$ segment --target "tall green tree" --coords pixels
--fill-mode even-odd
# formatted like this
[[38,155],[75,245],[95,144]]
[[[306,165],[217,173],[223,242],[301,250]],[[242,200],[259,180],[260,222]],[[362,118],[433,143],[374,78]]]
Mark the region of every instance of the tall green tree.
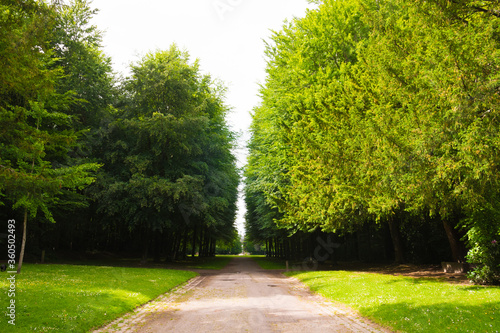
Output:
[[21,3],[11,2],[2,5],[2,20],[3,26],[0,43],[6,47],[2,49],[2,56],[5,60],[5,66],[2,77],[2,96],[0,107],[2,130],[0,137],[0,190],[8,203],[12,204],[13,209],[23,210],[23,234],[18,269],[18,274],[21,270],[24,256],[28,215],[35,218],[40,209],[49,221],[54,222],[50,208],[57,204],[64,192],[81,189],[93,181],[92,174],[99,166],[94,163],[66,164],[65,154],[77,143],[77,137],[64,110],[73,102],[71,94],[59,94],[54,90],[55,83],[60,77],[61,70],[53,63],[53,51],[50,47],[51,34],[56,20],[56,8],[39,2],[26,1]]
[[54,50],[55,64],[63,71],[64,75],[60,77],[57,83],[57,90],[62,93],[72,91],[76,100],[66,112],[73,119],[75,130],[91,130],[90,133],[85,133],[89,142],[95,133],[109,118],[110,106],[114,101],[114,93],[113,89],[114,79],[111,66],[111,59],[102,52],[102,42],[103,34],[96,26],[91,24],[91,19],[98,13],[98,9],[92,9],[90,0],[72,0],[58,7],[55,26],[51,44]]
[[282,31],[275,33],[267,49],[268,63],[266,84],[262,89],[262,106],[256,109],[252,126],[253,133],[248,171],[249,189],[258,188],[272,207],[278,207],[283,215],[277,221],[280,226],[292,229],[313,230],[319,227],[326,231],[347,230],[357,223],[362,206],[362,197],[353,186],[357,151],[354,145],[358,123],[355,115],[351,115],[343,99],[344,85],[349,68],[357,61],[357,47],[367,36],[367,27],[363,23],[355,1],[324,1],[317,10],[309,11],[305,18],[296,20],[284,26]]
[[389,225],[398,261],[404,260],[399,231],[412,221],[441,221],[449,241],[454,260],[463,262],[464,254],[458,227],[463,226],[477,259],[492,246],[500,230],[496,221],[498,177],[498,121],[494,110],[498,102],[498,1],[439,1],[429,2],[393,0],[381,1],[360,0],[356,1],[322,1],[318,10],[308,12],[305,18],[295,20],[273,36],[272,44],[268,45],[268,77],[262,91],[262,105],[255,111],[247,177],[248,208],[249,228],[256,231],[268,223],[264,213],[279,207],[282,216],[272,216],[279,227],[340,232],[354,230],[361,224],[386,221]]
[[[186,244],[187,231],[195,228],[194,233],[201,230],[206,238],[210,232],[233,228],[238,178],[234,157],[231,152],[234,139],[225,122],[226,108],[211,79],[200,74],[198,62],[190,64],[187,52],[182,52],[174,45],[168,50],[149,54],[132,67],[132,76],[124,85],[124,96],[122,108],[117,115],[118,119],[111,123],[104,144],[106,171],[102,176],[96,196],[102,212],[117,218],[141,235],[143,245],[143,261],[147,259],[149,246],[153,239],[169,240],[169,233],[174,235],[177,240],[181,234]],[[159,241],[164,246],[171,246],[163,241]],[[232,237],[232,232],[227,232],[228,236]]]
[[[370,110],[372,127],[377,129],[378,137],[388,143],[382,155],[393,157],[392,169],[384,171],[393,190],[393,199],[404,202],[406,209],[418,212],[429,211],[440,216],[447,233],[455,260],[463,260],[456,231],[461,219],[468,216],[469,226],[474,225],[470,216],[479,216],[475,212],[488,210],[492,212],[496,211],[498,175],[497,164],[498,154],[497,133],[498,125],[495,108],[498,103],[498,15],[498,2],[446,2],[362,1],[366,18],[372,28],[371,38],[363,52],[366,75],[360,74],[360,83]],[[491,237],[499,231],[498,226],[492,217],[488,227]]]

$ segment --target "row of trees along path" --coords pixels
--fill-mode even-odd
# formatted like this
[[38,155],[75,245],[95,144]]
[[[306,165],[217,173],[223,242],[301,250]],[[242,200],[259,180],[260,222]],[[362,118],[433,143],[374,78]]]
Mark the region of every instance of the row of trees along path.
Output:
[[23,1],[3,1],[1,5],[0,57],[3,61],[0,77],[0,218],[22,220],[23,235],[18,270],[21,270],[26,242],[31,256],[37,258],[48,249],[53,257],[72,251],[82,252],[107,251],[132,254],[141,253],[144,262],[152,251],[156,259],[172,260],[197,252],[205,256],[214,255],[217,244],[230,243],[238,237],[234,224],[239,176],[232,150],[235,146],[235,137],[226,124],[227,107],[224,103],[225,88],[209,76],[201,73],[198,61],[190,61],[188,53],[180,50],[174,45],[168,50],[149,53],[130,66],[130,77],[124,78],[112,74],[111,61],[102,51],[102,33],[89,21],[96,13],[87,0],[49,3],[31,0]]
[[[276,31],[267,45],[267,79],[261,90],[262,102],[253,112],[249,161],[246,172],[247,228],[250,240],[262,244],[278,237],[280,245],[290,235],[318,230],[344,237],[369,228],[389,231],[392,241],[395,262],[402,262],[417,248],[434,250],[432,261],[449,260],[464,262],[468,246],[467,260],[478,265],[473,277],[479,282],[500,281],[500,255],[497,241],[500,236],[499,164],[500,152],[498,104],[499,98],[500,3],[496,1],[470,2],[453,1],[353,0],[318,0],[319,8],[285,24],[281,31]],[[447,251],[442,245],[440,234],[449,245]]]

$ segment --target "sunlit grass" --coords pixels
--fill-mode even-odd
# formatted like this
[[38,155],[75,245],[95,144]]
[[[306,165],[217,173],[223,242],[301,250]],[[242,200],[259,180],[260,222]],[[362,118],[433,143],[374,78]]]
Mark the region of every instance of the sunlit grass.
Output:
[[[85,332],[91,329],[96,328],[124,314],[197,275],[193,272],[158,269],[128,268],[100,266],[42,265],[33,265],[25,264],[21,274],[16,276],[16,326],[7,325],[5,318],[0,331],[5,332]],[[2,273],[0,301],[2,313],[6,312],[8,297],[5,292],[8,286],[6,276]]]
[[361,273],[341,271],[319,271],[317,272],[290,272],[286,275],[297,277],[315,291],[331,300],[345,304],[359,311],[361,315],[368,317],[380,324],[404,332],[500,332],[500,288],[453,284],[433,279],[418,279],[414,278],[371,273]]

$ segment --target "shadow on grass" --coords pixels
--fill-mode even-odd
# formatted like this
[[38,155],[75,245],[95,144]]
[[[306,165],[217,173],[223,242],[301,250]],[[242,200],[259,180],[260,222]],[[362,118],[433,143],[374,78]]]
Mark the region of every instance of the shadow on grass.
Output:
[[[23,272],[16,277],[16,325],[9,328],[8,332],[85,332],[94,327],[98,327],[105,323],[118,317],[149,301],[196,276],[194,272],[175,270],[131,268],[103,266],[63,265],[40,265],[26,264],[23,268]],[[6,281],[0,281],[0,288],[5,289]]]
[[334,271],[336,272],[306,272],[302,273],[292,272],[286,274],[290,276],[296,276],[313,290],[333,301],[347,305],[359,311],[361,315],[368,317],[381,325],[405,332],[500,332],[500,288],[452,284],[433,278],[419,278],[360,272]]
[[218,270],[224,268],[234,256],[226,255],[222,255],[214,257],[188,257],[174,261],[163,261],[157,262],[149,259],[146,263],[141,263],[140,258],[125,258],[111,257],[95,259],[92,258],[78,259],[55,260],[46,264],[60,264],[67,265],[90,266],[105,266],[114,267],[137,268],[154,268],[177,269],[182,270],[197,269]]

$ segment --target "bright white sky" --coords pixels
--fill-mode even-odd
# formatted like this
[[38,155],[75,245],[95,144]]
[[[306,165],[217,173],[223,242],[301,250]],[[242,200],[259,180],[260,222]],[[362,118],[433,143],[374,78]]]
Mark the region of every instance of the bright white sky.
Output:
[[[128,65],[147,53],[159,49],[168,49],[172,43],[176,43],[179,48],[187,50],[193,60],[198,58],[203,72],[210,73],[212,77],[222,80],[228,88],[227,104],[234,109],[228,120],[234,131],[242,133],[237,154],[240,168],[246,163],[246,142],[249,138],[248,131],[251,120],[250,113],[259,103],[258,91],[260,83],[264,83],[265,75],[264,40],[269,40],[270,30],[280,30],[285,20],[305,16],[307,8],[316,8],[305,0],[94,0],[91,6],[100,10],[92,23],[104,32],[104,52],[112,58],[115,71],[128,76]],[[240,234],[244,234],[244,222],[245,206],[240,197],[237,224]]]

